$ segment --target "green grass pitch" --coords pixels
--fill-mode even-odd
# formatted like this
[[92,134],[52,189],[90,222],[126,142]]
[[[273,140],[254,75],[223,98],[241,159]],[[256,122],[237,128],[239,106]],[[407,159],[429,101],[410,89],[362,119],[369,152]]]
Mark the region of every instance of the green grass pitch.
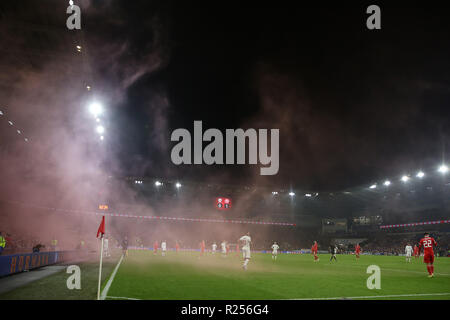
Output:
[[[412,263],[406,263],[403,256],[362,256],[358,262],[354,255],[338,255],[338,261],[329,262],[330,255],[320,255],[320,262],[314,262],[310,254],[299,255],[287,254],[280,254],[276,261],[272,260],[271,254],[253,253],[247,272],[241,268],[241,259],[234,253],[224,259],[220,254],[202,256],[198,253],[190,252],[177,253],[169,252],[167,256],[155,255],[149,251],[130,251],[129,256],[124,259],[111,285],[108,296],[141,299],[232,299],[230,300],[325,298],[400,295],[412,295],[397,297],[385,297],[380,299],[450,299],[450,258],[435,258],[435,278],[428,278],[425,264],[421,261],[413,259]],[[378,265],[381,270],[381,289],[368,289],[366,284],[369,276],[366,272],[369,265]],[[437,294],[447,293],[447,295],[428,295],[421,296],[417,294]]]
[[[362,256],[358,262],[353,255],[337,255],[338,261],[330,263],[328,254],[319,255],[320,261],[315,263],[311,255],[279,254],[278,259],[273,261],[270,254],[253,253],[247,272],[241,268],[242,260],[234,253],[223,259],[220,254],[200,256],[199,252],[170,252],[163,258],[160,253],[153,255],[152,251],[130,251],[128,257],[124,258],[113,280],[106,299],[165,299],[250,300],[331,298],[374,299],[390,300],[395,299],[409,300],[414,299],[450,299],[450,258],[435,258],[435,278],[428,278],[425,263],[414,259],[410,264],[406,263],[404,257],[392,256]],[[66,286],[66,279],[70,276],[63,271],[2,295],[0,299],[96,299],[96,292],[98,269],[98,263],[85,263],[80,265],[82,273],[82,290],[69,290]],[[378,265],[381,270],[381,289],[369,290],[366,285],[369,276],[366,272],[368,265]],[[102,288],[104,288],[118,261],[118,257],[106,260],[103,272]]]

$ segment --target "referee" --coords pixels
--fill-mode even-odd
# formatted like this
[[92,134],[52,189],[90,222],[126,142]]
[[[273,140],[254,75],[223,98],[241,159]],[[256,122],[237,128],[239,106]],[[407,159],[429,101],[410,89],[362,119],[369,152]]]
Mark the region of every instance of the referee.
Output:
[[332,255],[331,254],[330,261],[330,262],[334,259],[337,263],[336,253],[337,255],[338,250],[337,246],[334,246],[334,248],[331,246],[330,248],[332,249],[330,250]]
[[127,236],[125,236],[122,242],[123,255],[124,254],[126,256],[128,256],[128,241]]

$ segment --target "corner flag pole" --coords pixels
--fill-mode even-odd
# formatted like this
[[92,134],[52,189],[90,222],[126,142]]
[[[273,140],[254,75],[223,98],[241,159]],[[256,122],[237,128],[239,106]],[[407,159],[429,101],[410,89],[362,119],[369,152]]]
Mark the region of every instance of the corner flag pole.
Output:
[[98,287],[97,300],[100,300],[101,279],[102,266],[103,252],[104,241],[105,223],[105,218],[103,215],[102,222],[102,223],[100,227],[101,229],[103,224],[103,229],[101,233],[101,246],[100,259],[99,272]]
[[104,239],[102,234],[101,243],[101,250],[100,261],[99,272],[98,289],[97,300],[100,300],[100,293],[101,281],[102,263],[103,253],[103,249]]

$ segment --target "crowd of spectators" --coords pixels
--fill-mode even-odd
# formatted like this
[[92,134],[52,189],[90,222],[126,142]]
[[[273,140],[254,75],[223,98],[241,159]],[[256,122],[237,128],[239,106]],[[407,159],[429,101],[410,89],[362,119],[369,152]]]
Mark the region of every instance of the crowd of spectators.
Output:
[[[408,244],[412,246],[416,245],[419,246],[419,240],[423,237],[423,233],[405,233],[392,234],[381,233],[371,237],[361,245],[364,252],[373,254],[394,255],[398,255],[405,254],[405,248]],[[450,248],[450,233],[445,233],[437,232],[430,235],[434,237],[438,244],[437,248],[434,249],[435,253],[441,256],[447,256]]]
[[[91,241],[87,242],[81,239],[70,239],[44,238],[37,237],[25,234],[13,234],[8,232],[2,231],[3,243],[4,247],[0,251],[0,255],[5,255],[25,253],[31,253],[66,250],[95,250],[95,243]],[[0,246],[2,242],[2,239],[0,239]]]

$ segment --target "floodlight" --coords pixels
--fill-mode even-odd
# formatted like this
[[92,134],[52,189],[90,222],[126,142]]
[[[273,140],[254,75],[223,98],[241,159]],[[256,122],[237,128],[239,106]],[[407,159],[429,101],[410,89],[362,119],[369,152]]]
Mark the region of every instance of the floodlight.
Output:
[[94,102],[89,105],[89,111],[96,117],[102,113],[103,112],[103,108],[101,104],[97,102]]
[[438,170],[440,173],[445,174],[448,172],[448,167],[444,164],[440,166]]
[[425,174],[423,173],[425,172],[419,171],[416,176],[416,177],[421,178],[423,178]]
[[181,183],[177,182],[175,186],[177,187],[175,188],[180,188],[181,187]]
[[290,197],[291,196],[294,196],[296,194],[293,192],[289,192]]
[[374,184],[369,187],[371,189],[375,189],[377,186],[377,184]]
[[97,132],[101,134],[104,133],[105,130],[103,126],[97,126],[96,131],[97,129]]
[[405,182],[406,183],[410,178],[408,176],[404,175],[403,177],[402,175],[401,181]]
[[155,186],[160,186],[163,184],[159,181],[156,181],[155,184]]
[[312,195],[308,193],[304,195],[307,197],[311,197]]
[[386,180],[384,183],[385,186],[388,186],[392,183],[388,180]]

